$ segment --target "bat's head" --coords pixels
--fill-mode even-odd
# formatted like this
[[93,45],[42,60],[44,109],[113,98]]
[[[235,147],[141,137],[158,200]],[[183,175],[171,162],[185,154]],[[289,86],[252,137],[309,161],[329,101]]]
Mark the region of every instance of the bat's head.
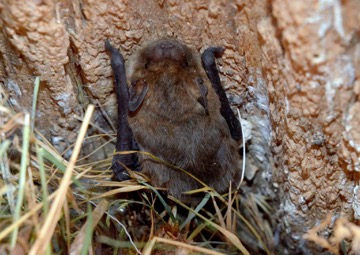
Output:
[[144,100],[146,107],[174,109],[167,114],[166,110],[162,115],[171,114],[170,112],[177,111],[179,115],[198,106],[200,112],[207,112],[207,95],[206,74],[202,67],[199,53],[195,50],[190,48],[178,41],[171,39],[160,39],[144,46],[132,55],[128,63],[127,74],[131,84],[130,89],[130,98],[139,98],[141,103],[135,105],[140,105]]
[[152,64],[155,64],[163,62],[172,62],[181,66],[182,67],[186,67],[188,64],[189,51],[188,47],[184,45],[177,41],[168,39],[163,39],[154,42],[146,47],[143,52],[144,59],[146,59],[146,65],[149,66]]
[[130,67],[131,71],[136,72],[140,71],[147,72],[151,72],[159,74],[173,73],[178,72],[185,69],[190,69],[199,65],[198,60],[193,57],[198,55],[194,54],[193,50],[188,47],[180,42],[172,39],[161,39],[150,43],[140,49],[130,63]]

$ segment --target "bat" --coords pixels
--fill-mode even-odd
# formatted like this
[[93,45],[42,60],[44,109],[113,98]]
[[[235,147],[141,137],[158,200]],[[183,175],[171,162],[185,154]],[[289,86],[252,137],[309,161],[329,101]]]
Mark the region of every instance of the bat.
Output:
[[231,108],[221,83],[215,60],[223,55],[224,49],[220,47],[209,47],[201,55],[196,51],[176,40],[170,39],[161,39],[143,46],[129,58],[126,68],[124,59],[120,52],[112,46],[107,39],[104,47],[111,57],[111,65],[115,80],[115,86],[118,108],[118,124],[117,131],[116,152],[127,151],[146,151],[157,158],[151,157],[146,153],[115,154],[112,163],[113,176],[115,180],[122,181],[130,178],[126,168],[136,171],[140,171],[150,177],[151,184],[158,187],[166,188],[169,194],[185,202],[192,202],[195,195],[188,195],[183,192],[201,188],[203,185],[186,173],[189,173],[220,193],[226,192],[230,183],[239,181],[241,160],[238,150],[238,141],[242,139],[241,126]]

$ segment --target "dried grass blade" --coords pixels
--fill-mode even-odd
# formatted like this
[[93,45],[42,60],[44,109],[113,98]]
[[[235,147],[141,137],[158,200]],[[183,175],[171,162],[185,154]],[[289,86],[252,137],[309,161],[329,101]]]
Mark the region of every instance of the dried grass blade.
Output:
[[151,255],[151,252],[156,242],[156,237],[155,237],[147,243],[144,248],[142,252],[142,255]]
[[63,178],[60,184],[59,188],[59,192],[55,198],[53,203],[50,209],[48,216],[45,220],[38,237],[29,253],[31,255],[44,254],[45,251],[49,244],[57,223],[60,217],[61,213],[61,209],[65,200],[65,195],[68,189],[71,182],[72,173],[75,166],[76,161],[80,152],[81,146],[86,134],[87,128],[94,110],[94,105],[89,105],[87,110],[85,114],[84,121],[81,126],[80,130],[74,149],[73,153],[71,157]]
[[226,215],[226,225],[227,229],[231,231],[235,229],[233,228],[232,228],[234,221],[231,220],[235,217],[232,217],[232,205],[234,201],[232,198],[232,184],[230,181],[228,196],[228,201]]
[[1,144],[0,149],[0,172],[2,176],[2,181],[3,181],[5,185],[1,188],[0,196],[4,195],[3,194],[2,191],[6,195],[11,213],[15,213],[15,208],[16,202],[14,192],[15,188],[11,181],[12,177],[11,171],[10,170],[8,157],[7,152],[7,150],[12,142],[9,140],[4,140]]
[[115,189],[113,189],[98,196],[90,198],[92,199],[90,200],[95,200],[100,198],[104,198],[105,197],[114,195],[120,193],[127,193],[144,189],[148,189],[146,187],[139,185],[134,185],[136,186],[123,187]]
[[219,231],[225,236],[226,236],[228,240],[244,254],[247,255],[251,255],[243,245],[237,236],[232,233],[224,228],[215,223],[208,219],[204,216],[198,213],[197,213],[191,208],[182,203],[178,200],[173,197],[172,196],[172,200],[186,209],[195,213],[195,214],[209,225],[215,228]]
[[[108,208],[109,203],[105,200],[103,199],[96,207],[92,213],[90,210],[89,215],[87,221],[82,227],[75,238],[75,239],[71,246],[70,251],[70,255],[77,255],[82,253],[82,250],[85,250],[86,246],[89,246],[89,243],[85,242],[86,238],[87,238],[92,237],[92,233],[95,227]],[[92,215],[91,217],[89,216]],[[91,242],[91,238],[90,239]]]
[[[4,229],[0,232],[0,241],[1,241],[12,231],[16,228],[18,227],[39,210],[40,210],[43,205],[43,203],[39,203],[34,207],[30,209],[30,211],[25,214],[15,222],[14,222],[9,226]],[[50,195],[49,195],[48,199],[49,201],[53,199],[58,192],[58,190],[55,191],[55,192]]]
[[213,195],[212,198],[212,199],[215,210],[220,224],[222,228],[226,229],[226,225],[225,222],[224,217],[223,217],[219,207],[218,206],[214,197]]
[[243,160],[241,178],[239,183],[237,189],[240,189],[240,187],[244,179],[245,172],[246,160],[246,147],[245,149],[246,144],[244,130],[244,129],[241,119],[242,121],[241,115],[239,109],[237,109],[239,120],[241,126],[242,136],[242,141],[243,149],[242,147],[243,155]]
[[225,254],[216,251],[197,246],[195,246],[181,242],[169,239],[167,239],[159,237],[155,237],[150,241],[150,245],[145,247],[144,252],[143,250],[143,255],[149,255],[151,254],[151,250],[154,246],[156,242],[163,243],[186,249],[190,251],[200,252],[205,254],[214,255],[223,255]]
[[36,109],[38,93],[40,84],[40,80],[39,77],[37,77],[35,78],[34,87],[33,100],[32,104],[31,119],[31,130],[34,130],[35,122]]

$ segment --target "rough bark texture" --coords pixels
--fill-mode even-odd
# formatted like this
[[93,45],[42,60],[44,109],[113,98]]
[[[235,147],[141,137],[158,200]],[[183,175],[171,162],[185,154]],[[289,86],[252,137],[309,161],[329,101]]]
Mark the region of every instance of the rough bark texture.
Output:
[[360,151],[359,114],[359,91],[359,75],[360,45],[359,41],[360,9],[359,1],[273,1],[272,6],[273,20],[262,20],[258,26],[261,39],[263,40],[264,74],[267,78],[272,121],[272,150],[274,154],[274,179],[281,185],[280,194],[281,200],[280,205],[286,232],[292,235],[293,241],[300,240],[299,247],[304,252],[308,251],[308,246],[301,241],[301,234],[311,226],[319,223],[328,213],[333,213],[336,218],[342,213],[357,220],[359,216],[357,189]]
[[[231,102],[241,110],[242,116],[247,120],[252,139],[248,141],[247,178],[252,183],[251,190],[271,197],[278,212],[283,245],[292,253],[296,251],[311,252],[315,248],[302,240],[302,234],[320,221],[329,213],[333,213],[336,218],[341,212],[351,219],[359,220],[360,214],[358,185],[360,166],[360,48],[360,0],[296,1],[291,0],[183,1],[172,0],[144,1],[111,1],[99,0],[69,1],[26,1],[4,0],[0,2],[0,89],[5,91],[15,109],[30,110],[34,76],[40,76],[42,83],[37,114],[37,126],[53,143],[61,151],[74,141],[80,123],[73,116],[81,114],[88,103],[98,104],[113,120],[117,119],[109,59],[104,50],[104,39],[109,38],[113,45],[117,45],[126,58],[143,43],[163,37],[175,38],[199,50],[211,45],[225,46],[226,52],[219,62],[221,74]],[[100,109],[94,117],[94,123],[106,130],[111,130]]]

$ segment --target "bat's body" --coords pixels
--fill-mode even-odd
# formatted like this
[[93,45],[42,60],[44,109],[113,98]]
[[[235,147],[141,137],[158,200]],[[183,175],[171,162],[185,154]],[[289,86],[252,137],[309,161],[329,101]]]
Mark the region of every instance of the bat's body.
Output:
[[138,150],[150,153],[168,164],[164,164],[140,153],[114,156],[112,168],[116,180],[123,180],[127,178],[127,173],[123,164],[133,170],[140,170],[150,177],[152,185],[167,188],[170,194],[184,201],[191,201],[191,197],[182,193],[202,187],[200,183],[175,167],[180,168],[188,172],[219,192],[224,192],[228,188],[230,181],[237,181],[239,176],[240,162],[237,140],[241,139],[241,129],[239,123],[230,108],[224,91],[221,86],[215,63],[215,57],[224,51],[220,48],[210,48],[202,54],[203,68],[199,55],[188,47],[174,40],[159,40],[141,49],[130,59],[127,77],[131,84],[128,91],[124,68],[124,62],[120,53],[107,42],[106,47],[112,54],[112,66],[115,76],[117,97],[119,106],[119,124],[116,151]]

